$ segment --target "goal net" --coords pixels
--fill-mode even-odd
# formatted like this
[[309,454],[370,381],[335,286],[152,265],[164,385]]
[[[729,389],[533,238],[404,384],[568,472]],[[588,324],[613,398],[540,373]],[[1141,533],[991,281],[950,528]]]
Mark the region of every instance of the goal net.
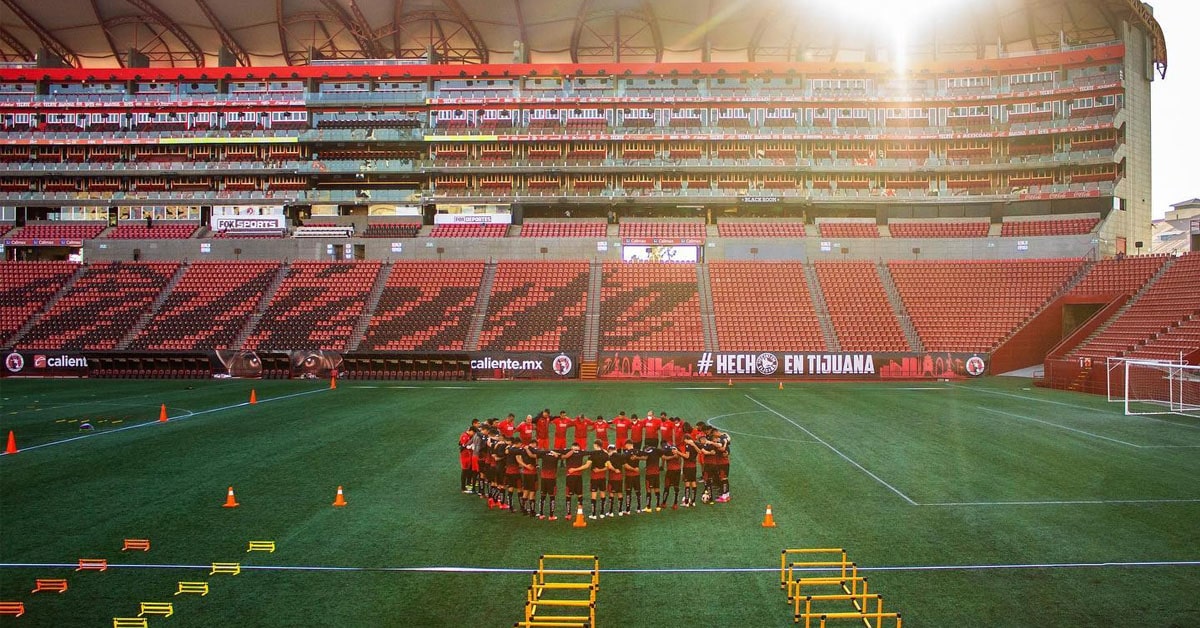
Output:
[[1200,417],[1200,365],[1191,365],[1176,361],[1129,359],[1116,359],[1108,363],[1109,400],[1123,402],[1126,415],[1181,414]]

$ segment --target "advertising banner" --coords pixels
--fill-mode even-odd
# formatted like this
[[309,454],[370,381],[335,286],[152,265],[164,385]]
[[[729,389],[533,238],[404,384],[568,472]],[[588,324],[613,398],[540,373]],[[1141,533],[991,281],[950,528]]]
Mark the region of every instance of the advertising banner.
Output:
[[88,375],[88,359],[80,354],[57,351],[14,351],[5,356],[4,369],[0,371],[0,375],[7,377],[82,377]]
[[4,245],[11,247],[38,247],[42,246],[53,247],[58,247],[79,248],[83,246],[83,240],[33,238],[35,239],[4,239]]
[[258,379],[263,377],[263,367],[261,359],[255,351],[220,349],[213,352],[212,368],[213,376],[217,378],[239,378]]
[[211,219],[211,227],[214,232],[229,231],[248,232],[259,231],[275,233],[286,229],[286,217],[281,215],[247,216],[218,216],[214,215]]
[[525,353],[487,352],[471,354],[470,365],[473,377],[477,379],[566,379],[578,377],[578,357],[560,353]]
[[825,380],[952,379],[981,376],[987,372],[988,354],[937,352],[918,353],[914,352],[748,352],[742,353],[724,352],[660,353],[634,352],[603,352],[599,354],[598,378],[640,378],[655,379],[678,378],[755,378],[801,380]]
[[323,350],[296,350],[290,352],[291,378],[314,379],[330,379],[342,369],[343,357],[339,352]]
[[311,379],[328,379],[341,370],[344,357],[338,352],[322,350],[305,350],[258,352],[247,350],[216,350],[211,353],[213,377],[218,378],[240,378],[255,379],[264,377],[264,362],[268,362],[278,377],[282,369],[290,378]]
[[493,213],[472,213],[468,212],[458,213],[439,213],[434,215],[434,222],[439,225],[446,224],[511,224],[512,220],[512,213],[504,213],[497,211]]

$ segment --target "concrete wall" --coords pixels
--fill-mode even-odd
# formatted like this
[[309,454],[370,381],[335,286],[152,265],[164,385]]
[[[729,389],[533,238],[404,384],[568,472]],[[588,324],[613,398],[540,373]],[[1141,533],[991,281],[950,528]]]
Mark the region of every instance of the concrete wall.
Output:
[[1134,243],[1141,240],[1144,244],[1143,253],[1150,253],[1152,208],[1151,185],[1151,86],[1155,76],[1152,61],[1152,44],[1149,37],[1134,25],[1126,22],[1123,27],[1126,50],[1123,69],[1125,86],[1124,107],[1118,120],[1124,120],[1124,152],[1126,164],[1125,176],[1116,190],[1117,196],[1125,200],[1126,212],[1114,212],[1100,229],[1100,234],[1103,254],[1110,255],[1115,252],[1115,239],[1121,236],[1126,237],[1128,254],[1137,254]]
[[[478,239],[400,239],[401,251],[394,253],[391,240],[366,238],[328,239],[321,238],[166,240],[149,241],[91,240],[85,242],[84,260],[131,260],[136,248],[142,260],[264,259],[269,260],[328,259],[327,245],[364,245],[366,259],[396,260],[476,259],[585,260],[620,261],[620,239],[609,236],[607,252],[597,251],[597,241],[580,239],[490,238]],[[705,260],[781,260],[836,259],[859,260],[923,259],[989,259],[1090,257],[1095,246],[1093,235],[1015,238],[903,239],[893,238],[855,239],[824,239],[813,237],[795,240],[743,239],[727,238],[710,240],[705,249]],[[202,242],[211,244],[211,253],[200,252]],[[1028,242],[1028,249],[1022,252],[1017,249],[1019,242]],[[830,251],[822,251],[822,242],[828,242]],[[912,253],[915,247],[922,249],[918,257]]]

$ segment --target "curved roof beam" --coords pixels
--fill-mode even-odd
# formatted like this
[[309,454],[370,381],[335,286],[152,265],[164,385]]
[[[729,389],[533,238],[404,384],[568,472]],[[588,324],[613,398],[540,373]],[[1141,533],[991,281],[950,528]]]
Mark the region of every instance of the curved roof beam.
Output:
[[402,32],[400,27],[404,4],[404,0],[395,0],[392,25],[392,58],[400,58],[402,46]]
[[1040,42],[1038,40],[1038,31],[1033,8],[1026,6],[1025,11],[1028,31],[1029,33],[1029,40],[1034,50],[1040,52],[1041,48]]
[[581,35],[589,14],[592,0],[583,0],[580,5],[572,32],[570,43],[570,56],[572,63],[579,63],[579,46]]
[[119,50],[110,30],[104,24],[105,20],[99,9],[98,0],[89,0],[97,23],[101,25],[104,36],[117,63],[121,67],[125,67],[125,62]]
[[232,53],[240,66],[245,67],[251,67],[250,59],[248,54],[244,48],[218,18],[209,6],[206,0],[195,0],[197,5],[217,32],[222,42],[222,45]]
[[386,53],[380,46],[374,35],[374,32],[365,16],[359,8],[355,0],[348,0],[349,7],[353,21],[363,34],[367,46],[366,50],[372,57],[377,59],[386,57]]
[[[170,45],[164,37],[164,33],[170,31],[163,25],[159,24],[154,17],[147,15],[128,15],[108,19],[101,23],[102,28],[110,30],[118,26],[134,25],[144,27],[154,35],[153,40],[138,50],[146,55],[153,61],[167,61],[172,67],[176,66],[176,61],[190,58],[194,62],[194,56],[188,51],[177,52],[171,49]],[[150,49],[153,42],[157,42],[166,53]],[[156,24],[163,28],[162,32],[157,32],[150,24]]]
[[[378,39],[391,35],[393,43],[391,53],[396,59],[424,59],[430,46],[445,58],[464,63],[484,63],[481,53],[482,42],[472,36],[467,26],[458,21],[458,17],[445,10],[435,10],[423,9],[395,15],[394,22],[374,35]],[[468,45],[462,46],[453,45],[451,41],[460,36],[471,41]],[[406,36],[411,36],[412,40],[406,48]],[[419,24],[422,28],[409,28]],[[447,25],[452,25],[454,29],[448,30]]]
[[174,36],[184,47],[195,62],[196,67],[205,67],[205,56],[202,49],[182,27],[147,0],[125,0],[130,4],[142,11],[146,16],[159,24]]
[[60,41],[48,30],[20,7],[15,0],[0,0],[7,7],[38,36],[40,44],[59,57],[66,63],[75,68],[81,67],[81,63],[78,55]]
[[[372,30],[365,24],[365,18],[360,21],[354,17],[336,0],[321,0],[321,2],[352,36],[365,58],[381,58],[380,54],[375,48]],[[351,0],[352,11],[357,14],[358,18],[363,18],[362,14]],[[327,36],[332,42],[332,36],[326,31]]]
[[[631,41],[642,32],[649,31],[654,51],[655,62],[661,62],[665,49],[658,19],[649,2],[645,0],[636,8],[629,10],[605,10],[593,13],[589,11],[591,2],[586,0],[581,6],[572,34],[570,49],[573,63],[579,63],[580,45],[585,29],[598,37],[606,48],[611,48],[615,59],[620,60],[623,51],[629,50],[636,55],[648,54],[648,47],[626,47],[625,43]],[[635,30],[634,34],[627,37],[623,36],[621,30],[622,19],[636,20],[645,26]],[[605,39],[609,36],[588,27],[588,22],[600,20],[612,23],[611,39]]]
[[[0,27],[0,40],[10,48],[20,60],[27,61],[34,61],[34,54],[12,34],[6,29]],[[8,61],[13,60],[11,55],[4,55]]]
[[1147,30],[1152,40],[1152,54],[1155,65],[1159,71],[1161,77],[1165,79],[1167,67],[1167,51],[1165,37],[1160,25],[1146,5],[1137,0],[1124,0],[1125,4],[1129,9],[1138,23]]
[[653,9],[652,3],[648,0],[643,0],[641,8],[644,13],[650,29],[656,52],[655,57],[656,62],[661,62],[663,58],[665,47],[663,40],[659,21],[656,13]]
[[284,57],[285,63],[289,66],[295,65],[289,49],[287,38],[287,33],[284,22],[283,0],[276,0],[276,22],[280,44],[281,51]]
[[486,41],[472,19],[457,0],[442,0],[442,2],[451,12],[476,45],[476,50],[483,64],[489,63],[489,50]]
[[762,17],[756,25],[747,46],[747,57],[749,62],[755,62],[758,51],[761,45],[761,41],[769,27],[774,24],[780,8],[776,5],[772,5]]

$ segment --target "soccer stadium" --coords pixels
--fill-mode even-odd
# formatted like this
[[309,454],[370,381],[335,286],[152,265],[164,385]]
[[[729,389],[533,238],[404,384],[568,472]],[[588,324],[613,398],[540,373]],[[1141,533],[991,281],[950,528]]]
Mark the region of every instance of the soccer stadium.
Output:
[[280,0],[0,0],[0,506],[0,626],[567,626],[1200,626],[1200,202],[1152,198],[1152,94],[1170,80],[1162,16],[1136,0]]

